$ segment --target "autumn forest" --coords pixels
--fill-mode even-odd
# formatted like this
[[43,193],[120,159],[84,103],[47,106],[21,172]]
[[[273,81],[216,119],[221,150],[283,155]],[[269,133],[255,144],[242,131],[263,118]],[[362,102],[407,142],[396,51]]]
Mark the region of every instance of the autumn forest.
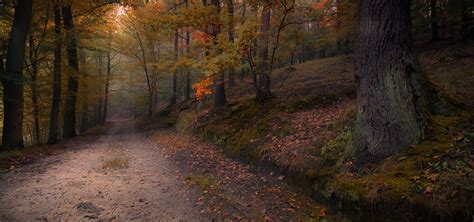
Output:
[[474,4],[471,0],[84,0],[0,0],[0,221],[355,221],[474,221]]

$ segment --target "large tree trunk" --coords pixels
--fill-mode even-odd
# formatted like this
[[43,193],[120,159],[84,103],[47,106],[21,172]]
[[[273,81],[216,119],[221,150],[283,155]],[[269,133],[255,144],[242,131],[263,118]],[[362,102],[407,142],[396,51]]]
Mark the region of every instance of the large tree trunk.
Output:
[[[77,95],[79,83],[76,77],[70,75],[68,78],[67,92],[66,97],[65,109],[64,118],[63,137],[67,138],[76,136],[76,105]],[[74,75],[77,75],[79,72],[79,68],[77,50],[77,43],[76,36],[73,29],[74,27],[71,5],[65,5],[62,9],[63,20],[65,29],[66,30],[67,46],[68,64],[71,69],[75,72]]]
[[269,68],[269,58],[268,53],[269,35],[271,12],[271,4],[269,0],[265,0],[262,12],[261,30],[260,28],[261,35],[257,55],[259,61],[257,69],[258,69],[258,78],[257,97],[257,101],[263,101],[268,100],[271,96],[271,86]]
[[32,14],[32,0],[18,0],[14,16],[14,19],[8,46],[5,73],[3,80],[4,91],[3,98],[4,105],[3,136],[2,145],[3,149],[7,149],[19,147],[23,147],[23,103],[24,99],[23,82],[23,67],[25,56],[25,48],[26,40],[30,26]]
[[432,39],[433,41],[437,41],[440,39],[439,34],[437,10],[437,0],[430,0],[430,4],[431,20],[431,25]]
[[58,134],[59,120],[59,116],[61,96],[61,59],[62,61],[61,54],[62,43],[61,32],[61,12],[60,6],[57,0],[54,5],[55,27],[55,46],[54,53],[53,90],[52,105],[50,117],[50,124],[49,133],[48,144],[54,144],[57,142]]
[[[234,28],[234,9],[233,0],[226,0],[227,2],[228,23],[228,38],[229,42],[234,43],[235,39]],[[228,83],[229,87],[231,87],[235,86],[236,82],[235,81],[235,71],[234,67],[230,67],[227,71],[228,77]]]
[[[82,107],[80,117],[80,132],[81,134],[85,133],[88,129],[90,125],[89,120],[90,113],[89,110],[89,85],[88,80],[89,76],[87,72],[86,72],[81,76],[82,84],[82,97],[83,95],[82,102]],[[83,48],[80,48],[79,53],[79,59],[80,65],[86,63],[86,57],[85,52]]]
[[[222,106],[226,104],[225,87],[225,78],[224,73],[221,69],[219,72],[215,74],[213,81],[213,85],[214,107],[218,107]],[[211,0],[211,3],[214,7],[216,11],[215,14],[215,20],[213,25],[212,26],[212,33],[214,44],[215,45],[217,45],[217,37],[220,33],[221,32],[220,27],[220,0]],[[218,50],[218,54],[222,53],[222,49],[216,49]]]
[[358,37],[356,43],[356,53],[355,57],[357,94],[357,120],[354,138],[354,146],[357,159],[362,162],[377,160],[386,157],[409,147],[423,137],[426,120],[421,110],[425,103],[425,97],[419,79],[420,72],[417,58],[413,48],[411,33],[410,0],[361,0],[359,7]]

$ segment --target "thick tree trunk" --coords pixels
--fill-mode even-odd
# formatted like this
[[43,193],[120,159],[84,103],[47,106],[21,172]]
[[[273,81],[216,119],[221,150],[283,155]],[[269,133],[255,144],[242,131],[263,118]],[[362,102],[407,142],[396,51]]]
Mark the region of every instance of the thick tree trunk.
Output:
[[437,0],[430,0],[430,4],[431,20],[431,24],[432,40],[434,41],[438,41],[440,38],[439,34],[437,10]]
[[[216,73],[213,80],[213,89],[214,103],[214,107],[220,107],[225,105],[226,103],[225,88],[225,78],[224,73],[221,69],[219,72],[220,73]],[[220,33],[221,32],[220,27],[220,0],[211,0],[211,3],[214,7],[216,11],[215,14],[216,17],[213,25],[212,26],[212,33],[214,44],[215,45],[217,45],[217,37]],[[222,53],[222,49],[216,49],[218,50],[218,54]]]
[[4,109],[3,132],[2,145],[3,149],[15,148],[24,146],[23,141],[23,103],[24,99],[23,82],[23,67],[25,56],[25,50],[26,40],[31,23],[32,11],[32,0],[18,0],[15,11],[13,24],[8,45],[5,74],[3,78],[4,93],[3,95]]
[[61,59],[62,61],[61,55],[62,42],[61,33],[61,12],[60,6],[57,0],[54,5],[55,27],[55,40],[54,57],[53,80],[53,90],[52,105],[50,117],[50,124],[49,133],[48,144],[54,144],[57,142],[58,134],[59,120],[59,116],[61,96]]
[[406,0],[361,0],[359,11],[358,34],[355,59],[357,92],[357,122],[354,137],[354,146],[357,159],[362,162],[377,160],[386,157],[409,147],[423,137],[426,120],[421,110],[426,102],[419,79],[420,72],[416,55],[414,51],[411,34],[410,1]]
[[[63,137],[67,138],[76,136],[76,105],[77,95],[79,83],[76,77],[72,76],[68,76],[68,80],[64,118]],[[77,43],[76,36],[73,29],[74,27],[71,5],[65,5],[62,9],[63,20],[65,29],[66,30],[67,46],[68,64],[71,69],[75,72],[74,75],[77,75],[79,72],[79,68],[77,50]]]
[[262,12],[261,30],[260,28],[261,35],[257,55],[259,61],[258,66],[258,76],[257,101],[264,101],[270,99],[271,95],[271,86],[269,68],[269,58],[268,54],[269,34],[271,13],[271,4],[269,0],[264,0],[264,6]]
[[[227,2],[228,23],[228,38],[229,42],[234,43],[235,39],[234,28],[234,9],[233,0],[226,0]],[[228,82],[229,88],[235,86],[236,82],[235,81],[235,71],[234,67],[230,67],[227,71],[228,78]]]

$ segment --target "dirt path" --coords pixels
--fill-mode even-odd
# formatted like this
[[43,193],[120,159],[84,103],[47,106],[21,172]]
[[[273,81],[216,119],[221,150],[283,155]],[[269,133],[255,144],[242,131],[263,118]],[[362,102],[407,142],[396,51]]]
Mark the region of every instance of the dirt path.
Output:
[[136,220],[140,221],[175,220],[183,220],[194,221],[198,218],[204,219],[193,205],[193,194],[182,182],[178,169],[160,154],[160,149],[147,143],[143,135],[137,133],[115,134],[117,127],[113,127],[105,136],[90,136],[76,139],[69,142],[68,146],[75,146],[72,150],[58,156],[53,156],[43,159],[36,163],[18,168],[5,174],[0,174],[0,220],[5,221],[77,221],[89,219],[109,221],[113,220],[122,221]]
[[303,221],[328,218],[326,208],[322,207],[284,182],[284,177],[226,157],[219,149],[196,140],[190,136],[179,135],[169,132],[140,133],[131,131],[131,122],[117,122],[103,132],[80,137],[65,143],[70,148],[58,155],[43,158],[33,163],[0,173],[0,221],[143,221],[227,221],[231,220],[260,221]]

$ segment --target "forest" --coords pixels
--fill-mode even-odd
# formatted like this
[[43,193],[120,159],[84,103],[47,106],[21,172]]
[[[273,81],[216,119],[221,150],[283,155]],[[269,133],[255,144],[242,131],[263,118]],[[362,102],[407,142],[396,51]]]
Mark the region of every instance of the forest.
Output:
[[474,1],[468,0],[0,0],[0,221],[374,221],[474,221]]

